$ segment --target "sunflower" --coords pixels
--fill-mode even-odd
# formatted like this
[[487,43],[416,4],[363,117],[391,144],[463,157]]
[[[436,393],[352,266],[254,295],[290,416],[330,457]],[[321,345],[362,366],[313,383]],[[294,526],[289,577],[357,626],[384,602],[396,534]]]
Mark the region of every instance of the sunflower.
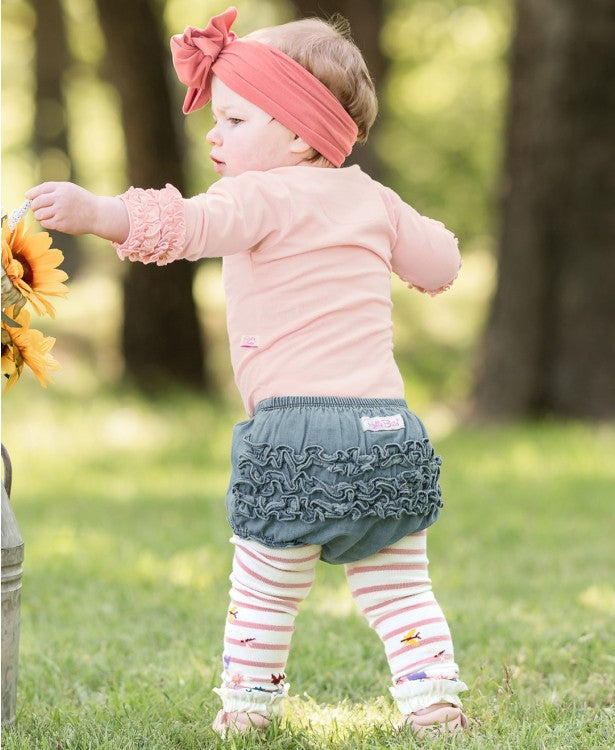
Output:
[[68,277],[65,272],[57,268],[64,258],[63,254],[60,250],[51,248],[52,240],[48,232],[33,232],[25,228],[23,219],[11,230],[6,219],[2,222],[2,265],[8,279],[15,289],[29,301],[38,315],[48,313],[51,317],[55,317],[55,310],[44,295],[65,296],[68,291],[63,283]]
[[30,329],[30,313],[25,309],[15,315],[14,308],[7,308],[6,315],[15,322],[17,326],[9,325],[3,317],[1,325],[2,332],[1,343],[1,358],[2,374],[8,377],[5,392],[9,391],[21,375],[24,365],[28,365],[38,380],[41,386],[46,387],[47,383],[52,381],[47,371],[60,369],[60,365],[49,352],[55,343],[55,338],[43,336],[41,332],[35,329]]

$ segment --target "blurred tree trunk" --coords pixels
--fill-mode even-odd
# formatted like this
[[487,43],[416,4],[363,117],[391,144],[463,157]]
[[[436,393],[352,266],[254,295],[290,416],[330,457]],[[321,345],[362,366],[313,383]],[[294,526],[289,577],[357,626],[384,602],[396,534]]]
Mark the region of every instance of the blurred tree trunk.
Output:
[[[315,16],[327,19],[337,13],[345,17],[350,23],[353,39],[363,54],[379,95],[384,89],[384,84],[388,70],[388,60],[381,50],[380,41],[380,32],[384,22],[385,11],[383,0],[291,0],[296,9],[298,17],[306,17]],[[382,167],[374,146],[378,131],[380,115],[371,130],[369,139],[366,144],[356,146],[345,164],[359,164],[363,170],[375,179],[382,179]]]
[[615,3],[611,0],[517,0],[517,31],[513,42],[508,127],[503,185],[498,284],[487,328],[475,391],[477,414],[488,417],[516,417],[547,412],[591,418],[615,417],[615,85]]
[[[36,15],[35,36],[35,110],[33,146],[39,165],[39,181],[73,180],[72,162],[69,156],[67,120],[62,75],[69,65],[63,12],[60,0],[33,0],[32,4]],[[61,241],[54,245],[62,248],[65,258],[62,266],[72,277],[77,272],[80,262],[77,237],[70,235],[62,235]]]
[[[183,192],[182,150],[172,115],[172,104],[166,73],[170,58],[168,47],[163,43],[161,12],[151,0],[96,0],[101,24],[106,40],[108,73],[120,96],[128,159],[128,177],[133,186],[159,189],[169,182]],[[198,387],[212,385],[204,372],[203,345],[192,292],[195,265],[186,261],[178,261],[165,267],[128,263],[124,286],[123,350],[127,373],[146,389],[172,382]]]

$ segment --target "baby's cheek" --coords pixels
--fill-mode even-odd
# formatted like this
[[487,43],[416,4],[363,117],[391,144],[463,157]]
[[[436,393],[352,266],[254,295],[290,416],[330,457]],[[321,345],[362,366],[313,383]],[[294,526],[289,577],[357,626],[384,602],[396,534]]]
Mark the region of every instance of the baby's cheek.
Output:
[[242,165],[246,165],[248,168],[253,166],[259,159],[260,151],[254,144],[248,144],[239,149],[237,154],[237,158]]

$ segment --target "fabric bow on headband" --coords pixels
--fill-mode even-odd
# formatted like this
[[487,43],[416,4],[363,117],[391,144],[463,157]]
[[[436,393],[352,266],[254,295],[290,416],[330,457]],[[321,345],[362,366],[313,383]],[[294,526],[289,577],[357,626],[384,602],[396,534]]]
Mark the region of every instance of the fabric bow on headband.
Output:
[[205,106],[211,98],[212,65],[224,47],[237,38],[230,28],[237,16],[237,9],[231,6],[223,13],[212,18],[205,29],[199,29],[191,26],[186,28],[183,35],[174,35],[171,40],[171,50],[175,69],[179,79],[188,89],[183,106],[183,113],[188,114]]
[[231,27],[237,16],[237,8],[229,7],[225,12],[212,18],[205,29],[187,27],[183,34],[171,37],[171,49],[174,66],[179,79],[188,89],[183,105],[184,115],[206,106],[211,98],[211,81],[214,74],[228,87],[279,121],[337,167],[341,166],[356,140],[358,131],[357,125],[329,89],[295,60],[275,48],[250,39],[238,39]]

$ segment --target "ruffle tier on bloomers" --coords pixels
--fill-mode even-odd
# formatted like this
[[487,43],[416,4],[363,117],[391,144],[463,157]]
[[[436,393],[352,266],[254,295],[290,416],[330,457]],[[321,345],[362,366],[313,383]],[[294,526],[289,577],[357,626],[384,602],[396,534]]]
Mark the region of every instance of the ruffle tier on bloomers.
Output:
[[316,544],[322,547],[321,558],[328,563],[346,563],[366,558],[409,534],[421,531],[435,522],[443,505],[439,481],[441,460],[435,453],[422,422],[408,408],[403,399],[312,397],[277,397],[263,401],[258,405],[252,418],[236,425],[233,434],[231,462],[232,468],[227,497],[228,520],[235,534],[273,548]]

